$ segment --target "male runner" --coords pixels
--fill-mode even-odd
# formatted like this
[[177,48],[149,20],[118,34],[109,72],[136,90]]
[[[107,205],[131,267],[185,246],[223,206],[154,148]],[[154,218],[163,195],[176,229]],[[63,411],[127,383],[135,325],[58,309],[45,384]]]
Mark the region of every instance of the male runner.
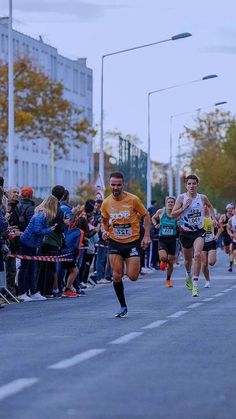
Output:
[[229,255],[229,266],[228,271],[232,273],[233,258],[232,251],[232,247],[231,245],[232,241],[231,237],[228,232],[228,228],[227,228],[229,220],[233,215],[234,209],[234,205],[230,203],[226,206],[225,214],[222,215],[219,220],[219,224],[222,231],[221,234],[223,240],[225,253]]
[[[208,207],[214,223],[216,224],[216,220],[213,206],[208,199],[206,195],[202,195],[197,192],[199,184],[198,176],[193,175],[187,176],[185,181],[187,192],[179,195],[172,211],[171,216],[176,218],[180,216],[180,240],[182,245],[185,262],[186,276],[186,287],[190,290],[192,290],[192,297],[199,297],[198,280],[201,268],[201,254],[204,244],[205,231],[204,230],[204,204]],[[192,261],[194,255],[193,272],[193,281],[191,276]]]
[[229,219],[227,227],[227,231],[232,241],[231,247],[232,261],[231,270],[232,272],[233,261],[235,261],[236,259],[236,216],[234,213],[233,216]]
[[166,286],[169,288],[173,287],[171,276],[173,271],[173,267],[176,248],[177,224],[177,220],[171,217],[171,213],[175,203],[176,199],[173,197],[166,197],[166,206],[156,211],[152,218],[152,222],[155,228],[159,229],[159,233],[158,248],[160,261],[160,268],[163,270],[167,269]]
[[[109,256],[111,267],[113,274],[113,285],[121,307],[115,317],[125,317],[127,314],[127,305],[125,299],[122,278],[124,274],[124,260],[126,263],[126,273],[130,280],[136,281],[140,272],[140,246],[146,248],[150,243],[150,216],[138,197],[123,190],[124,186],[124,181],[123,174],[119,172],[115,172],[110,174],[110,188],[112,193],[103,201],[101,209],[102,215],[102,238],[106,241],[109,237]],[[140,238],[140,217],[143,217],[145,233],[141,242]]]

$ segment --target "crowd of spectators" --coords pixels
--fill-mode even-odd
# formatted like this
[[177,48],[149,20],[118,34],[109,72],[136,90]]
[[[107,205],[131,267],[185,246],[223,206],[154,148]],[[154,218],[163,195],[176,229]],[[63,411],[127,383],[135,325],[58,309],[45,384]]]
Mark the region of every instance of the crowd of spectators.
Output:
[[[21,302],[42,301],[53,298],[73,298],[86,295],[86,289],[101,284],[108,284],[112,282],[112,274],[108,254],[108,243],[102,239],[101,228],[101,199],[89,199],[83,205],[71,206],[69,191],[60,185],[56,185],[52,190],[50,195],[37,206],[33,195],[33,189],[28,186],[21,188],[11,187],[8,191],[4,191],[4,179],[0,176],[0,275],[6,275],[6,290],[0,290],[3,298],[8,300]],[[159,266],[156,232],[154,228],[151,232],[152,236],[152,246],[142,254],[142,269],[141,274],[145,273],[151,266],[157,270]],[[157,210],[157,204],[154,200],[149,210],[150,216]],[[34,260],[38,257],[50,256],[53,260]]]

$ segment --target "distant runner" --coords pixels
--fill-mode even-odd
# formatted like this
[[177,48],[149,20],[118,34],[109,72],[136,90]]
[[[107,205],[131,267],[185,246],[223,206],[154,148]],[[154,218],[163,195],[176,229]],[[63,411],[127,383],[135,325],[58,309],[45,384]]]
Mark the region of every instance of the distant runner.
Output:
[[158,247],[160,262],[160,268],[164,271],[167,267],[166,286],[170,288],[173,287],[173,283],[171,279],[171,276],[173,272],[173,268],[176,249],[177,224],[177,220],[170,216],[173,208],[175,204],[176,198],[172,197],[166,197],[166,206],[160,209],[153,215],[152,220],[153,224],[155,228],[159,229],[159,236]]

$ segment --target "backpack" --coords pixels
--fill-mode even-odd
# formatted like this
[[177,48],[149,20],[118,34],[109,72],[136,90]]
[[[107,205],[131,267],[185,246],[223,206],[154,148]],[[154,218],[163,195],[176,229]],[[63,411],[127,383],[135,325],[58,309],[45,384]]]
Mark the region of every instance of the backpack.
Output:
[[20,230],[20,231],[24,231],[28,225],[26,217],[26,213],[29,207],[28,205],[22,208],[23,207],[19,204],[18,203],[15,209],[16,214],[18,218],[18,226]]

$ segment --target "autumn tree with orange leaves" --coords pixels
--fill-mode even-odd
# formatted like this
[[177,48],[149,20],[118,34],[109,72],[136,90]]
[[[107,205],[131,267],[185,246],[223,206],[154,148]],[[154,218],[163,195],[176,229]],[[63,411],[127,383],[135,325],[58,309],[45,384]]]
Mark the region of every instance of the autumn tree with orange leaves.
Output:
[[[65,155],[69,152],[69,148],[72,144],[78,147],[81,142],[86,142],[89,135],[95,136],[95,132],[88,120],[81,118],[81,110],[75,105],[67,100],[63,96],[63,87],[62,83],[53,81],[50,79],[28,59],[24,58],[15,62],[14,67],[14,90],[15,112],[15,132],[19,138],[29,141],[44,138],[48,140],[48,144],[54,143],[55,147],[55,158],[59,158]],[[7,63],[0,62],[0,141],[1,145],[0,152],[0,163],[6,159],[6,149],[8,133],[8,70]]]

